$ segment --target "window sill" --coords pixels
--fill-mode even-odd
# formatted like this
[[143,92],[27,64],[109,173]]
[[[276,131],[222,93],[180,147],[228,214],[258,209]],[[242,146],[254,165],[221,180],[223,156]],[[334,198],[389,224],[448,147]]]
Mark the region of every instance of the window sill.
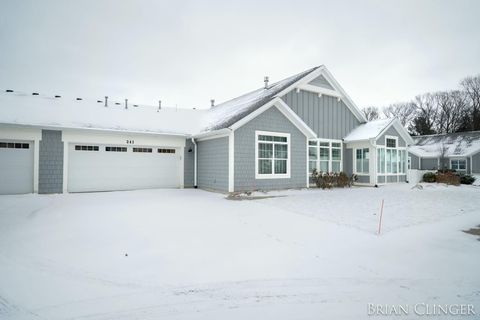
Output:
[[281,175],[277,174],[256,174],[255,179],[259,180],[272,179],[287,179],[291,178],[290,175],[291,174],[285,174]]

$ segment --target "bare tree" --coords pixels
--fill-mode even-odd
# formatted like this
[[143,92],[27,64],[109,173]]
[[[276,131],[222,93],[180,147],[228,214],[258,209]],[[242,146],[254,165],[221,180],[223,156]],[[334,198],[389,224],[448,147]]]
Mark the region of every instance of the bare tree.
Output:
[[412,122],[409,127],[410,132],[415,135],[423,135],[436,133],[435,130],[435,124],[437,123],[438,111],[433,94],[429,93],[416,96],[413,102],[412,102],[415,108],[414,118]]
[[470,104],[471,112],[471,126],[470,130],[480,130],[480,75],[472,77],[468,77],[462,80],[460,83],[463,89],[466,93]]
[[382,111],[387,118],[393,118],[397,117],[403,126],[408,126],[415,116],[416,107],[414,103],[410,102],[406,102],[402,103],[398,103],[392,104],[387,107],[384,107]]
[[440,170],[444,170],[448,168],[447,155],[447,148],[444,143],[443,140],[439,146],[439,167],[438,169]]
[[376,120],[380,118],[379,110],[377,107],[369,106],[371,107],[366,107],[362,109],[362,111],[367,119],[369,121]]

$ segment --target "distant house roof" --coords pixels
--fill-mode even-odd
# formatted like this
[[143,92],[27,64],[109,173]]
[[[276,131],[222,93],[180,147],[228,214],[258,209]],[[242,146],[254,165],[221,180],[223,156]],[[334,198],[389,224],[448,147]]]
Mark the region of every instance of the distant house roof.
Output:
[[439,157],[443,148],[445,151],[445,156],[449,157],[456,156],[470,156],[480,151],[480,131],[473,131],[471,132],[465,132],[445,134],[419,136],[413,137],[415,144],[409,148],[409,152],[421,157]]
[[413,144],[413,140],[405,129],[396,118],[391,119],[383,119],[371,121],[360,125],[344,138],[344,142],[350,142],[361,141],[380,138],[379,137],[387,131],[389,127],[394,126],[395,128],[406,142],[409,144]]
[[103,103],[96,100],[88,99],[77,100],[73,98],[38,95],[16,92],[0,92],[0,123],[64,128],[91,129],[174,135],[188,135],[198,132],[200,128],[199,117],[205,114],[207,110],[199,110],[175,108],[163,108],[158,112],[156,106],[141,106],[135,107],[130,104],[127,110],[123,102],[119,102],[118,106],[114,101],[109,101],[107,108]]

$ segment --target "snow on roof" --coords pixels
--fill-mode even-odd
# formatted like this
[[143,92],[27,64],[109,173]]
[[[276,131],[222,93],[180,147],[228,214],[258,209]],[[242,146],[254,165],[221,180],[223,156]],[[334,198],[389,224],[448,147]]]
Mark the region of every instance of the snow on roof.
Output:
[[464,132],[447,134],[429,135],[413,137],[415,144],[409,148],[409,152],[421,157],[439,157],[443,148],[445,149],[445,156],[468,156],[480,151],[480,131],[473,131],[471,132]]
[[266,89],[262,88],[251,92],[213,107],[209,110],[204,120],[203,131],[211,131],[226,128],[230,126],[249,114],[275,98],[277,94],[295,83],[320,67],[315,67],[280,81],[271,85]]
[[52,127],[94,129],[148,133],[189,135],[197,132],[201,129],[199,119],[207,110],[199,110],[175,108],[163,108],[157,113],[157,107],[141,105],[135,108],[131,103],[126,110],[123,102],[116,106],[115,101],[109,101],[108,107],[104,107],[104,102],[97,102],[97,100],[85,99],[78,101],[74,98],[59,98],[15,92],[0,92],[0,123],[9,124],[32,125]]
[[394,119],[382,119],[380,120],[376,120],[365,123],[360,125],[356,128],[348,135],[344,139],[345,142],[352,141],[358,141],[371,139],[377,137],[390,123],[394,121]]

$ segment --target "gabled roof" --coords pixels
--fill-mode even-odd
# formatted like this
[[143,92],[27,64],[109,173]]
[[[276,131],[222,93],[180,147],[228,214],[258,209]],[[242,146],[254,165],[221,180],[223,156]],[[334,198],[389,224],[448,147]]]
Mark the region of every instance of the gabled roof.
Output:
[[480,152],[480,131],[473,131],[471,132],[465,132],[445,134],[429,135],[419,136],[413,137],[414,141],[414,145],[409,148],[409,152],[421,157],[440,157],[442,149],[445,149],[445,156],[451,157],[458,156],[470,156]]
[[210,109],[205,120],[205,126],[203,131],[212,131],[230,127],[232,125],[254,111],[265,105],[274,99],[279,93],[288,88],[320,67],[315,67],[280,81],[268,86],[268,89],[261,88],[215,106]]
[[57,99],[52,96],[38,95],[16,92],[0,92],[0,124],[12,124],[59,128],[91,129],[159,134],[182,135],[187,135],[198,132],[200,128],[199,117],[206,113],[206,110],[198,110],[174,108],[163,108],[158,112],[156,106],[143,106],[135,107],[131,104],[126,110],[123,102],[118,105],[113,101],[109,101],[108,107],[104,107],[104,103],[93,99],[85,99],[78,101],[74,98],[62,97]]
[[393,125],[397,131],[404,140],[410,145],[414,142],[411,137],[406,130],[395,117],[391,119],[383,119],[371,121],[361,125],[356,128],[348,135],[344,139],[345,142],[350,142],[370,140],[376,140],[381,136]]
[[[305,71],[275,83],[266,88],[261,88],[211,108],[206,116],[203,131],[205,132],[218,130],[230,127],[238,121],[276,98],[280,98],[292,90],[296,89],[301,90],[311,90],[319,94],[331,95],[340,98],[357,118],[361,122],[367,121],[360,109],[354,103],[326,68],[322,65]],[[309,84],[313,80],[321,76],[330,83],[334,90],[319,87]]]

